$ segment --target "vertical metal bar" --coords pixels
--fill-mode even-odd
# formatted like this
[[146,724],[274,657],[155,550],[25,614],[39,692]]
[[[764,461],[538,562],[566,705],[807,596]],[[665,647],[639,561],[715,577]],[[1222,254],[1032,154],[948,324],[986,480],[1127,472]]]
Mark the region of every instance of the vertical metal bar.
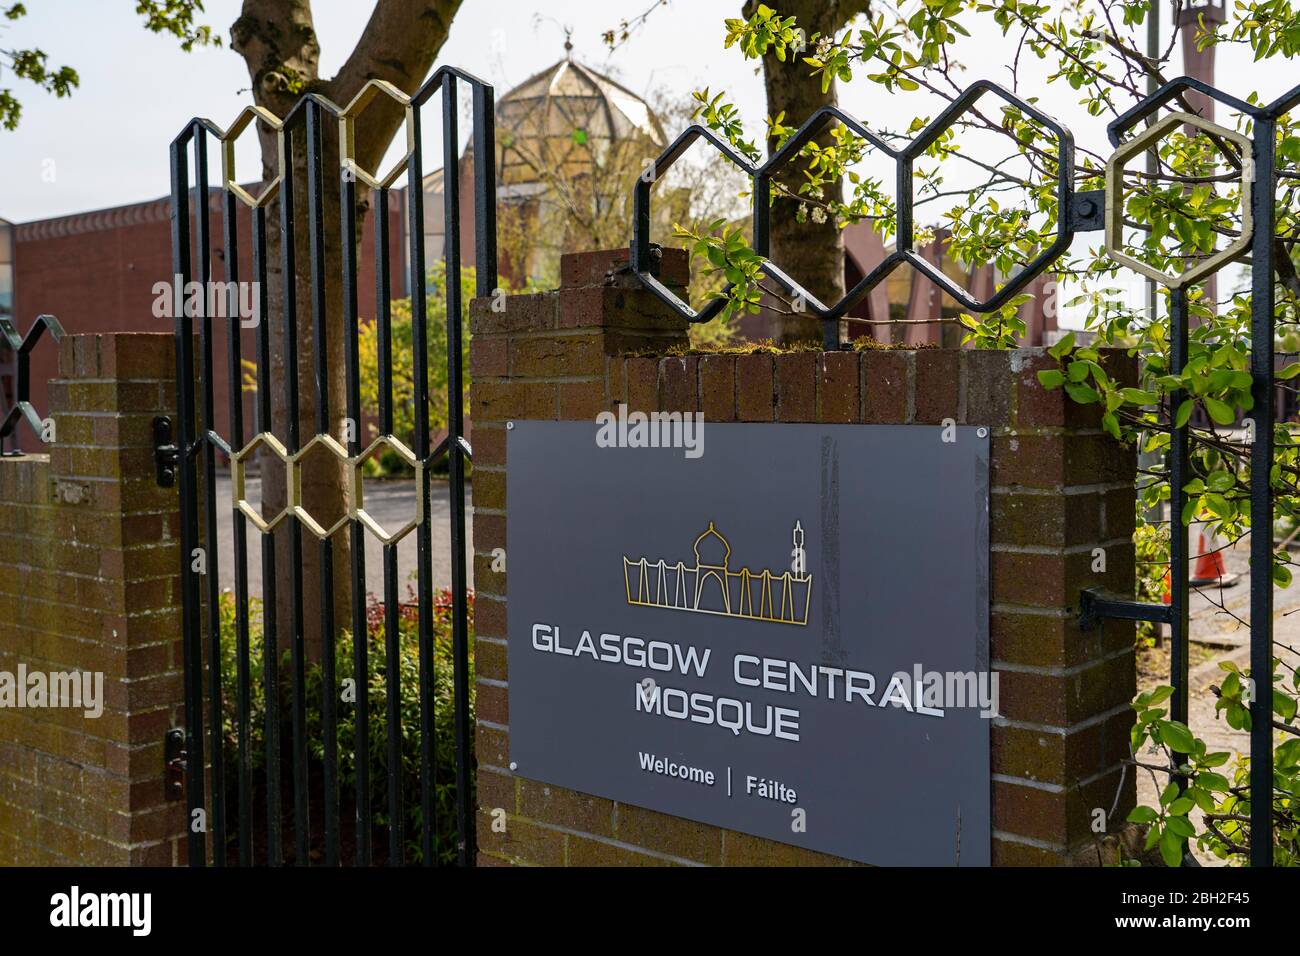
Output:
[[492,87],[474,83],[472,98],[473,120],[473,142],[475,173],[475,189],[476,295],[481,298],[493,295],[499,281],[496,227],[496,169],[494,91]]
[[1252,148],[1254,180],[1251,198],[1254,234],[1252,240],[1251,360],[1254,436],[1251,452],[1251,672],[1254,694],[1250,704],[1252,722],[1250,754],[1251,812],[1250,862],[1253,867],[1272,866],[1273,725],[1272,721],[1273,595],[1273,506],[1271,480],[1274,446],[1274,406],[1273,399],[1274,327],[1275,143],[1276,119],[1270,116],[1255,119]]
[[631,265],[637,272],[646,273],[650,271],[652,262],[650,244],[650,195],[651,183],[638,176],[634,189],[632,236],[630,252]]
[[207,437],[215,427],[213,388],[214,369],[212,318],[209,314],[209,291],[211,287],[211,220],[206,128],[198,127],[195,139],[195,204],[198,260],[197,267],[200,290],[200,394],[201,433],[197,438],[203,457],[205,533],[204,575],[207,587],[207,637],[209,681],[208,693],[212,803],[211,831],[213,836],[212,865],[224,866],[225,837],[224,749],[222,745],[222,668],[220,626],[219,546],[217,537],[216,470],[216,447]]
[[[376,193],[375,210],[376,214],[375,233],[376,291],[378,394],[378,414],[380,434],[391,435],[393,431],[391,304],[391,277],[389,271],[390,250],[388,190]],[[418,300],[422,302],[425,285],[420,269],[410,268],[412,308]],[[420,239],[421,255],[423,248],[423,235]],[[416,229],[412,227],[412,246]]]
[[[471,727],[469,713],[469,662],[467,606],[466,540],[463,431],[463,404],[461,259],[459,230],[459,183],[453,179],[444,189],[445,243],[445,293],[447,329],[448,393],[447,397],[449,466],[454,716],[456,759],[457,853],[460,866],[471,865],[474,855],[474,826],[470,774]],[[431,563],[430,521],[421,524],[421,627],[422,661],[426,641],[429,663],[429,686],[421,696],[428,698],[427,738],[429,751],[424,761],[432,766],[433,730],[433,661]],[[443,169],[455,169],[458,144],[456,79],[448,77],[443,86]],[[433,821],[432,781],[425,791],[427,821]],[[416,453],[423,459],[429,455],[429,434],[425,426],[422,449]],[[432,847],[432,827],[425,826],[427,844]],[[426,851],[426,864],[433,864],[431,851]]]
[[[418,110],[413,114],[414,148],[408,166],[410,265],[412,320],[413,384],[415,408],[413,450],[417,459],[425,462],[429,454],[428,395],[427,297],[430,291],[424,273],[424,228],[422,170],[422,117]],[[431,865],[435,828],[432,767],[434,749],[432,608],[431,585],[431,546],[430,523],[427,519],[416,529],[420,722],[421,740],[422,857],[424,865]],[[453,164],[444,167],[444,206],[449,207],[458,203],[457,165],[453,154]],[[447,75],[442,84],[444,113],[447,108],[447,90],[451,89],[453,152],[455,148],[455,79]],[[445,248],[450,249],[459,242],[459,219],[449,217],[444,220],[453,231],[444,235]],[[426,481],[416,492],[424,497],[424,514],[428,514],[427,485]],[[444,277],[444,286],[450,288],[451,276],[449,271]],[[444,136],[449,130],[444,116]]]
[[[1184,525],[1182,515],[1186,502],[1185,486],[1190,479],[1189,460],[1188,424],[1173,429],[1169,454],[1170,505],[1170,589],[1172,613],[1170,655],[1170,678],[1174,691],[1171,703],[1171,718],[1186,724],[1188,717],[1189,681],[1188,635],[1189,631],[1188,528]],[[1170,290],[1169,330],[1171,345],[1171,374],[1180,375],[1186,365],[1188,350],[1188,300],[1186,286]],[[1184,391],[1174,391],[1170,398],[1171,416],[1176,415],[1178,408],[1187,396]]]
[[[235,589],[237,699],[236,710],[238,753],[238,849],[240,866],[251,865],[251,822],[252,786],[249,762],[250,702],[247,531],[245,515],[232,505]],[[229,324],[227,357],[229,385],[231,447],[237,450],[244,446],[242,382],[242,330],[245,317],[240,313],[238,254],[238,201],[228,188],[223,192],[223,222],[225,271],[228,292],[227,313]]]
[[[263,687],[265,699],[265,760],[267,783],[267,865],[278,866],[282,861],[281,847],[280,720],[278,681],[278,646],[275,535],[264,532],[261,536],[263,636]],[[253,212],[253,260],[261,290],[258,295],[259,319],[256,331],[257,369],[257,393],[256,398],[257,428],[259,433],[272,433],[270,318],[266,290],[266,212],[263,206]],[[268,469],[262,467],[260,478],[264,498]],[[282,184],[280,202],[286,202],[286,193]]]
[[913,165],[910,159],[899,157],[897,161],[896,188],[896,249],[900,251],[912,251],[915,242],[913,218]]
[[183,291],[191,277],[191,248],[189,199],[188,138],[180,138],[171,145],[171,219],[174,292],[173,296],[177,379],[177,443],[180,451],[178,465],[180,513],[183,656],[185,689],[185,733],[187,757],[186,786],[187,820],[187,855],[190,866],[204,866],[206,858],[206,837],[203,830],[195,830],[194,822],[204,807],[204,770],[202,652],[198,582],[191,555],[198,537],[195,464],[191,452],[194,440],[194,369],[192,321],[184,303]]
[[400,692],[400,646],[397,550],[396,544],[387,544],[383,549],[385,628],[387,771],[389,826],[389,866],[401,866],[404,862],[404,832],[402,782]]
[[[399,865],[402,859],[401,804],[400,788],[396,788],[392,771],[395,751],[394,729],[397,700],[394,691],[400,689],[400,675],[396,650],[396,621],[390,613],[396,602],[396,560],[390,556],[391,548],[385,547],[382,559],[384,581],[386,722],[388,775],[389,847],[390,865]],[[391,435],[394,427],[392,385],[391,293],[388,269],[389,250],[387,192],[378,193],[377,209],[382,209],[376,220],[376,286],[378,389],[380,428],[382,434]],[[412,267],[412,304],[423,303],[424,284],[415,282],[417,270]],[[422,231],[422,220],[416,219],[410,229],[413,235]],[[422,187],[418,180],[412,180],[411,193],[420,192]]]
[[[330,412],[328,334],[326,315],[326,266],[324,226],[324,182],[321,107],[313,101],[307,109],[308,193],[311,202],[309,234],[310,240],[314,371],[315,375],[315,428],[317,434],[330,434]],[[319,540],[321,600],[321,645],[324,829],[326,865],[337,866],[339,861],[337,743],[336,685],[336,658],[333,593],[333,544],[330,538]]]
[[[291,664],[293,672],[292,753],[296,861],[297,865],[305,865],[308,851],[307,814],[305,704],[302,689],[305,685],[305,652],[303,632],[302,555],[301,525],[295,515],[288,516],[289,560],[292,571],[291,632]],[[291,456],[300,449],[300,432],[298,386],[298,362],[296,328],[296,270],[295,237],[293,131],[285,128],[286,158],[281,185],[282,237],[284,297],[284,369],[288,420],[286,449]]]
[[[355,517],[350,523],[353,651],[353,671],[356,690],[354,734],[356,865],[367,866],[370,862],[370,834],[368,732],[368,625],[366,611],[365,528]],[[349,455],[355,457],[362,452],[358,305],[357,286],[356,181],[350,171],[341,171],[341,211],[344,335],[347,388],[347,414],[351,424],[348,446]],[[376,215],[376,230],[386,221],[386,216]],[[376,261],[376,269],[387,269],[387,264]]]
[[[1158,63],[1160,44],[1160,23],[1159,14],[1160,4],[1155,0],[1151,0],[1148,11],[1146,45],[1146,56],[1152,64]],[[1154,323],[1157,313],[1157,289],[1155,280],[1149,277],[1145,279],[1148,320]],[[1158,156],[1156,149],[1146,149],[1145,154],[1145,170],[1152,182],[1156,181],[1155,177],[1159,170]],[[1147,73],[1146,86],[1147,97],[1151,97],[1156,93],[1158,86],[1157,72],[1152,70]],[[1156,114],[1147,119],[1146,125],[1150,126],[1155,120]]]
[[771,181],[768,173],[756,173],[753,178],[753,217],[752,222],[754,251],[763,257],[769,255],[770,245],[770,227]]

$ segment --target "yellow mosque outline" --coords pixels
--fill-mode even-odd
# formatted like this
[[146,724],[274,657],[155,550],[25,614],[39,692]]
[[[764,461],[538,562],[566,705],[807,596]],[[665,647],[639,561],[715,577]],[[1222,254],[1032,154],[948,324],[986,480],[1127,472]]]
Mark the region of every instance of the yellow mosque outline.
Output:
[[662,558],[655,561],[623,557],[626,595],[628,605],[661,608],[803,626],[807,625],[813,577],[807,574],[802,525],[797,521],[793,530],[792,569],[778,575],[766,569],[756,573],[745,567],[733,571],[730,567],[731,547],[711,520],[706,528],[695,540],[692,547],[696,565],[688,567],[681,560],[671,565]]

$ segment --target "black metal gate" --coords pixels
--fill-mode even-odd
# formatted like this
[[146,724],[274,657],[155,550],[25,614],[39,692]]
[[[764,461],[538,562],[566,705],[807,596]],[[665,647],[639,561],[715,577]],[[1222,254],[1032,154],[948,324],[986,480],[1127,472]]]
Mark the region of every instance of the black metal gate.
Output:
[[[256,430],[246,436],[240,408],[238,335],[230,335],[231,433],[228,442],[214,431],[213,386],[216,370],[208,308],[176,310],[179,419],[175,438],[182,510],[184,641],[186,685],[185,786],[191,820],[190,863],[207,861],[207,832],[213,835],[212,863],[222,864],[229,837],[241,863],[253,862],[253,755],[250,751],[247,523],[260,530],[265,610],[265,766],[267,863],[280,863],[280,707],[272,588],[287,559],[294,593],[291,654],[292,819],[297,862],[307,861],[311,841],[301,562],[303,528],[319,539],[321,568],[332,568],[331,532],[351,528],[353,634],[365,634],[363,539],[371,525],[352,490],[348,520],[326,530],[292,507],[268,522],[244,505],[234,481],[237,799],[227,805],[222,728],[229,702],[223,700],[215,497],[198,490],[214,486],[218,454],[239,462],[262,445],[289,463],[313,443],[335,443],[337,456],[355,464],[366,453],[356,433],[342,449],[330,435],[325,294],[322,124],[329,119],[342,123],[340,176],[348,416],[360,421],[355,197],[357,178],[375,192],[380,435],[400,452],[393,421],[387,269],[387,189],[402,171],[407,172],[416,421],[411,461],[420,477],[445,455],[450,459],[456,854],[461,865],[473,864],[474,849],[463,472],[471,450],[462,436],[459,212],[456,92],[459,82],[472,89],[477,295],[492,295],[497,281],[494,209],[495,157],[492,87],[458,70],[443,67],[409,100],[390,86],[372,81],[346,109],[310,94],[282,120],[256,109],[246,111],[229,131],[195,118],[171,145],[174,265],[178,283],[210,283],[208,139],[225,144],[255,120],[276,130],[283,144],[279,178],[254,199],[223,174],[221,191],[226,281],[236,281],[238,204],[251,206],[254,280],[266,280],[266,205],[278,189],[283,274],[296,274],[294,193],[305,188],[316,389],[316,430],[305,444],[299,432],[296,354],[298,318],[292,282],[287,282],[280,330],[288,368],[281,382],[270,381],[270,316],[258,324]],[[1075,192],[1069,131],[1033,106],[990,82],[975,83],[911,141],[897,149],[837,109],[820,110],[765,164],[750,163],[709,130],[695,125],[678,138],[637,183],[631,266],[648,288],[690,322],[706,321],[721,310],[720,300],[696,313],[653,277],[649,230],[650,185],[698,138],[707,141],[754,181],[754,248],[766,256],[772,174],[832,121],[839,121],[896,162],[900,197],[910,196],[911,164],[981,97],[992,93],[1034,118],[1059,141],[1057,239],[987,301],[976,300],[917,254],[910,201],[899,200],[897,249],[835,305],[824,305],[773,264],[763,266],[769,277],[825,322],[828,348],[839,347],[839,320],[897,267],[919,269],[968,310],[990,313],[1054,264],[1077,232],[1108,229],[1117,198],[1110,189]],[[1278,120],[1300,102],[1300,87],[1265,106],[1246,103],[1185,76],[1162,87],[1108,125],[1116,157],[1147,143],[1161,124],[1198,122],[1193,114],[1173,113],[1126,142],[1125,135],[1189,92],[1213,98],[1252,120],[1249,138],[1214,126],[1201,128],[1237,140],[1250,177],[1249,235],[1231,255],[1251,261],[1252,459],[1272,462],[1274,450],[1275,135]],[[429,431],[424,276],[421,108],[439,91],[442,102],[449,432],[435,449]],[[1273,502],[1269,468],[1251,469],[1251,670],[1260,684],[1251,699],[1251,791],[1272,792],[1271,687],[1273,643]],[[1171,718],[1186,723],[1188,707],[1188,539],[1184,530],[1171,536],[1171,604],[1151,604],[1086,592],[1079,598],[1083,621],[1108,617],[1161,622],[1171,627]],[[436,820],[433,780],[434,672],[430,530],[427,518],[418,521],[419,709],[423,863],[432,863]],[[391,96],[407,109],[408,153],[400,167],[381,180],[357,168],[348,155],[350,123],[374,95]],[[321,727],[324,863],[341,864],[333,608],[322,601]],[[366,694],[356,698],[356,864],[372,863]],[[384,541],[385,670],[399,671],[396,543]],[[1167,460],[1172,516],[1182,514],[1190,472],[1188,421],[1172,425]],[[1182,275],[1170,287],[1171,370],[1179,374],[1188,360],[1188,286],[1202,276]],[[1272,823],[1269,799],[1251,802],[1251,863],[1270,864]],[[402,793],[390,772],[387,803],[390,864],[403,859]],[[398,763],[399,687],[389,680],[386,705],[389,768]],[[288,407],[290,426],[281,439],[270,432],[273,394]],[[306,184],[294,182],[294,132],[305,145]],[[201,500],[204,506],[206,568],[195,571]],[[288,528],[288,554],[279,554],[269,528],[284,519]],[[355,674],[368,673],[365,641],[354,641]],[[197,369],[193,345],[194,319],[199,321]],[[191,231],[190,187],[198,190]],[[420,481],[420,499],[427,506],[428,485]]]
[[[160,479],[180,475],[185,727],[169,754],[174,775],[184,771],[189,864],[283,863],[282,828],[292,827],[293,860],[302,866],[316,853],[326,865],[374,863],[369,694],[369,627],[383,640],[387,792],[378,809],[387,819],[389,865],[414,857],[433,865],[439,826],[448,828],[460,866],[474,863],[474,807],[464,470],[472,452],[464,437],[458,91],[464,83],[472,97],[476,295],[491,295],[497,284],[493,87],[458,69],[443,66],[409,99],[390,84],[372,79],[346,108],[308,94],[282,120],[259,108],[248,108],[227,131],[199,117],[188,123],[171,145],[172,219],[178,406],[170,463],[160,463]],[[304,529],[316,540],[324,586],[332,580],[336,532],[350,533],[354,693],[353,740],[339,741],[338,634],[333,601],[321,600],[319,682],[319,735],[309,735],[307,656],[303,591]],[[422,110],[436,95],[441,108],[447,368],[445,437],[434,447],[430,426]],[[237,296],[241,207],[248,207],[256,314],[255,421],[246,429],[243,408],[244,374],[238,323],[231,320],[226,357],[214,356],[210,197],[219,196],[226,297]],[[410,449],[395,435],[388,190],[406,173],[414,424]],[[358,296],[357,181],[372,191],[375,241],[378,424],[376,442],[363,443]],[[420,807],[418,841],[408,853],[402,790],[401,623],[411,612],[417,616]],[[380,445],[415,471],[416,517],[390,535],[363,508],[361,466]],[[444,822],[435,803],[435,681],[435,614],[449,615],[454,723],[454,813]],[[376,96],[390,97],[404,112],[407,148],[401,163],[381,178],[359,167],[352,157],[357,114]],[[347,515],[327,530],[302,508],[298,465],[307,449],[320,445],[336,457],[347,475]],[[273,132],[280,146],[278,175],[255,197],[233,180],[233,141],[254,122]],[[428,475],[445,457],[449,483],[451,596],[442,604],[434,602]],[[216,485],[218,457],[231,461],[234,590],[232,618],[223,643]],[[285,464],[287,505],[269,520],[245,499],[246,465],[255,451]],[[259,533],[263,590],[261,675],[251,671],[248,525]],[[281,315],[267,315],[267,209],[277,197],[284,304]],[[299,424],[298,343],[309,334],[315,358],[315,434],[303,436]],[[368,533],[383,543],[383,622],[367,621],[364,544]],[[413,604],[399,601],[397,543],[407,531],[417,536],[417,585]],[[343,316],[326,315],[326,250],[329,241],[342,244]],[[327,338],[342,329],[347,394],[330,395]],[[340,747],[352,750],[354,821],[340,820]],[[339,181],[341,236],[326,235],[324,203],[329,176]],[[223,374],[229,382],[229,435],[216,433],[214,385]],[[301,327],[294,280],[300,268],[310,272],[310,330]],[[263,753],[254,752],[251,711],[257,677],[264,697]],[[326,169],[323,133],[325,123],[339,123],[339,168]],[[211,187],[207,153],[213,139],[222,145],[221,187]],[[275,589],[287,580],[292,592],[290,620],[277,620]],[[332,412],[343,409],[354,426],[342,441],[331,435]],[[283,402],[289,424],[280,436],[272,433],[272,404]],[[287,632],[291,674],[280,676],[278,632]],[[272,335],[282,336],[283,375],[272,377]],[[282,728],[287,726],[291,753],[289,781],[282,780]],[[356,827],[353,860],[341,860],[345,826]],[[233,700],[226,699],[230,676],[222,673],[233,651]],[[281,717],[285,688],[291,713],[287,724]],[[304,228],[307,263],[296,252]],[[196,281],[201,294],[194,299],[183,294]],[[225,755],[233,737],[236,767]],[[282,806],[286,782],[293,812]],[[229,300],[226,318],[239,313]],[[271,532],[284,523],[280,542]]]

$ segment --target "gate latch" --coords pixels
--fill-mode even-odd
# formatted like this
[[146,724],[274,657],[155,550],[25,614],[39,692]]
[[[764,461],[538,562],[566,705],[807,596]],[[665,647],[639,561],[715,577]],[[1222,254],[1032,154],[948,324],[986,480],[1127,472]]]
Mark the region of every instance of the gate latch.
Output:
[[175,472],[179,457],[179,451],[173,441],[171,419],[165,415],[153,418],[153,434],[157,484],[161,487],[170,488],[175,484]]
[[188,756],[185,743],[185,731],[181,728],[172,728],[166,731],[164,739],[164,788],[165,798],[170,801],[183,800],[185,789],[185,778]]

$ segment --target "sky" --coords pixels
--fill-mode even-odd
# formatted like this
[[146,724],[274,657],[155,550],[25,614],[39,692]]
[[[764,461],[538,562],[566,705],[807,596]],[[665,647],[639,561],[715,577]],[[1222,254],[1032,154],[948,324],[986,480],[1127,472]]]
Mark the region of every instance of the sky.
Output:
[[[0,74],[0,85],[13,86],[25,108],[17,132],[0,131],[0,218],[23,222],[161,197],[168,191],[168,144],[192,116],[204,116],[226,127],[252,99],[243,59],[226,46],[183,53],[174,38],[147,33],[129,0],[28,0],[29,16],[0,30],[0,44],[6,48],[41,47],[52,65],[70,64],[80,72],[81,86],[70,98],[57,100],[22,82]],[[563,57],[566,30],[571,32],[575,58],[645,95],[657,89],[684,100],[696,89],[726,90],[757,139],[765,112],[761,74],[734,49],[724,50],[725,18],[739,16],[740,0],[670,0],[612,54],[602,41],[602,33],[642,14],[654,0],[552,0],[464,0],[437,62],[458,65],[495,85],[498,95]],[[840,86],[840,104],[875,129],[904,129],[913,116],[933,116],[943,104],[930,94],[890,95],[864,77]],[[321,48],[321,74],[329,77],[342,65],[374,7],[370,0],[315,0],[312,6]],[[1021,77],[1021,95],[1042,94],[1040,105],[1071,128],[1077,144],[1105,151],[1103,118],[1087,118],[1074,91],[1061,82],[1048,89],[1043,81],[1049,65],[1025,56]],[[1014,47],[986,17],[960,47],[964,83],[984,78],[1007,83]],[[1270,100],[1296,81],[1292,71],[1252,66],[1248,50],[1221,46],[1218,55],[1219,86],[1243,97],[1253,87]],[[208,0],[203,20],[225,38],[239,12],[240,0]],[[251,129],[237,151],[240,179],[256,180],[261,169]],[[1076,241],[1095,244],[1100,237],[1086,234]],[[440,123],[425,122],[436,138]],[[442,155],[430,142],[425,155]]]

